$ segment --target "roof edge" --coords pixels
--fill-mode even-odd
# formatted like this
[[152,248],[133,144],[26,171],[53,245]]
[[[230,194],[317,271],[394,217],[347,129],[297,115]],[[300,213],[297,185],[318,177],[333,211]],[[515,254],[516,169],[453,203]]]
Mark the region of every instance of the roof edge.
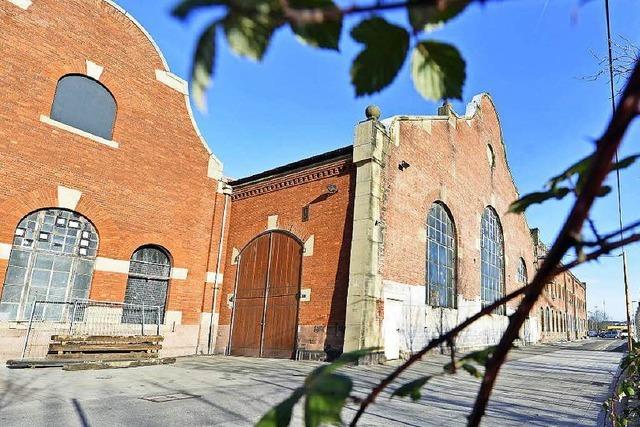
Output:
[[350,145],[303,159],[254,174],[245,177],[230,181],[229,184],[233,187],[256,183],[268,179],[306,169],[312,166],[320,165],[344,158],[352,156],[354,146]]

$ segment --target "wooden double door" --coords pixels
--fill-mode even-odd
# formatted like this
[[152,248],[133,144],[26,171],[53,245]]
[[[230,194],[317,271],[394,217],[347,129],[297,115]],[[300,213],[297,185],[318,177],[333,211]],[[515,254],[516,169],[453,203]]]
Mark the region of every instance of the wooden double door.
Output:
[[270,231],[255,238],[245,247],[239,255],[230,344],[230,355],[242,356],[284,358],[293,358],[296,346],[303,245],[294,237],[284,231]]

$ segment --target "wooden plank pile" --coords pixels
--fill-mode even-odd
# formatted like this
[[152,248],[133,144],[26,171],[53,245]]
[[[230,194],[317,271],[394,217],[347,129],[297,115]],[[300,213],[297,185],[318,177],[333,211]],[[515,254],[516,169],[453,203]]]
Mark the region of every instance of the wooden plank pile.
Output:
[[12,368],[61,366],[65,369],[71,370],[86,369],[96,369],[114,367],[142,366],[168,363],[172,363],[176,360],[172,358],[160,359],[158,353],[162,346],[163,337],[159,335],[111,336],[90,336],[54,335],[51,339],[47,356],[43,359],[27,359],[7,361],[7,367]]

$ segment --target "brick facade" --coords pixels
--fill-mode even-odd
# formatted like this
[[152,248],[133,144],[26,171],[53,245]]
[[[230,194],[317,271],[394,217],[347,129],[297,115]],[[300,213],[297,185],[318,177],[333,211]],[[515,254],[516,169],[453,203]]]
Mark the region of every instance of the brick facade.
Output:
[[[221,165],[211,154],[194,125],[184,91],[178,90],[157,76],[162,75],[180,86],[180,80],[170,74],[164,59],[144,30],[123,11],[110,2],[101,0],[38,0],[25,10],[5,1],[0,1],[0,14],[3,30],[0,36],[0,97],[0,149],[1,153],[0,184],[0,244],[11,245],[17,223],[27,214],[36,210],[61,206],[61,187],[82,193],[76,205],[70,207],[90,220],[99,234],[98,258],[127,262],[137,247],[149,244],[160,245],[170,253],[174,270],[186,271],[186,275],[170,279],[166,309],[167,347],[178,353],[195,353],[206,294],[205,281],[208,266],[215,265],[219,235],[220,195],[217,191]],[[68,74],[87,74],[91,72],[87,60],[104,68],[98,79],[113,95],[118,106],[113,135],[117,149],[47,122],[58,80]],[[127,272],[100,271],[97,265],[91,286],[90,299],[123,302],[127,281]],[[0,286],[4,281],[7,259],[0,260]]]
[[[303,357],[315,357],[320,353],[341,351],[344,331],[345,301],[348,283],[349,255],[351,237],[354,183],[355,176],[351,158],[351,149],[342,150],[305,161],[305,166],[293,166],[284,171],[274,171],[230,183],[233,188],[224,282],[220,302],[220,324],[217,335],[216,348],[218,352],[224,352],[228,344],[232,310],[230,299],[234,292],[237,265],[235,257],[252,238],[269,229],[283,229],[291,232],[305,243],[305,252],[303,257],[301,287],[308,296],[306,301],[299,302],[298,349]],[[329,185],[335,185],[337,191],[332,193],[327,190]],[[303,220],[303,210],[308,207],[308,217]]]

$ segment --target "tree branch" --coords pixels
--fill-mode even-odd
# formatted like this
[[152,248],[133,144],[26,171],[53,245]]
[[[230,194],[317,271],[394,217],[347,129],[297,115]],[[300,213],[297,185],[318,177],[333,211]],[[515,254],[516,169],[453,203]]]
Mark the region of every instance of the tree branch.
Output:
[[628,237],[612,243],[606,242],[602,244],[600,249],[594,251],[584,256],[583,259],[577,259],[556,269],[556,275],[569,270],[579,265],[596,259],[611,252],[612,250],[640,241],[640,234],[633,234]]

